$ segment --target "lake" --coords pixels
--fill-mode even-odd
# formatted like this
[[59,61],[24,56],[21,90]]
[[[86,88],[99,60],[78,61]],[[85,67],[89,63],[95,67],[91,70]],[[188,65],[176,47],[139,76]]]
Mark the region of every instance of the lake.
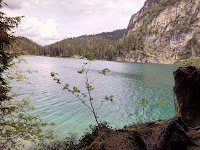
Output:
[[[166,119],[173,117],[175,113],[174,109],[173,94],[173,85],[174,87],[173,72],[180,66],[176,65],[152,64],[140,63],[118,62],[96,60],[91,63],[89,74],[90,81],[99,76],[99,72],[105,68],[108,68],[112,71],[106,75],[101,77],[93,83],[94,91],[92,91],[92,95],[94,98],[94,106],[97,108],[105,96],[114,95],[113,103],[109,102],[105,102],[98,114],[100,121],[108,121],[113,128],[121,128],[125,125],[135,123],[143,118],[147,117],[151,120]],[[32,100],[32,105],[37,109],[32,113],[35,115],[45,112],[41,118],[48,122],[54,122],[55,124],[54,128],[55,134],[62,138],[66,137],[70,132],[74,133],[78,133],[79,136],[83,135],[84,131],[91,124],[96,124],[93,115],[85,105],[84,105],[72,94],[62,90],[63,86],[56,83],[53,80],[50,74],[52,72],[58,73],[62,83],[68,83],[70,87],[77,86],[81,91],[85,91],[84,85],[85,79],[83,75],[77,73],[81,68],[84,62],[88,62],[86,60],[65,58],[57,58],[37,56],[21,56],[28,62],[25,64],[20,64],[19,68],[24,70],[29,69],[38,71],[38,73],[30,74],[26,74],[29,78],[30,84],[13,82],[12,85],[15,88],[23,87],[18,94],[18,99],[29,96]],[[155,102],[162,98],[166,98],[169,100],[157,108]],[[139,103],[144,97],[147,101],[147,105],[145,105],[145,112],[143,117],[143,108]]]

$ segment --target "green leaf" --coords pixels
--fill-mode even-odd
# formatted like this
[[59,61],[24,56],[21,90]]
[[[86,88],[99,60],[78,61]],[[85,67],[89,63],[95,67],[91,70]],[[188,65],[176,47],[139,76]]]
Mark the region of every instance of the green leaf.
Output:
[[83,93],[82,94],[82,95],[84,98],[88,96],[87,95]]
[[78,74],[83,74],[84,70],[80,70],[76,72],[80,73]]
[[54,77],[53,80],[57,82],[55,83],[61,84],[60,79],[59,79],[56,77]]
[[26,70],[26,72],[31,74],[32,72],[30,69],[28,70]]
[[86,56],[87,60],[92,61],[94,60],[94,53],[92,52],[87,52]]
[[164,101],[167,101],[169,99],[167,98],[163,98],[159,99],[156,103],[158,105],[160,105],[164,103]]
[[147,103],[147,101],[144,97],[138,104],[139,104],[143,105]]
[[57,79],[57,83],[60,84],[61,84],[60,79]]
[[76,93],[80,93],[80,91],[77,87],[73,87],[72,93],[75,94]]
[[69,88],[69,84],[65,84],[65,87],[64,85],[63,90],[67,90],[66,89],[68,90]]
[[98,73],[104,75],[108,72],[112,72],[107,68],[104,69],[100,72]]
[[94,88],[88,84],[86,84],[86,88],[89,92],[90,91],[94,90]]
[[103,98],[107,101],[109,101],[113,102],[113,100],[114,96],[112,95],[110,96],[105,96],[105,98]]
[[51,76],[54,77],[59,74],[57,73],[51,72]]

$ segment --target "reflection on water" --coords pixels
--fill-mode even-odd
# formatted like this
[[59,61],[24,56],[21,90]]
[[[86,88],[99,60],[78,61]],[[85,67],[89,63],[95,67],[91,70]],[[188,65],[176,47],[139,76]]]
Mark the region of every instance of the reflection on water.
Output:
[[[103,76],[100,80],[95,81],[93,85],[95,89],[92,93],[95,100],[95,106],[98,105],[105,95],[114,95],[114,103],[107,102],[100,111],[99,114],[101,121],[107,121],[114,127],[120,128],[126,125],[137,121],[135,117],[128,114],[137,112],[139,115],[142,110],[138,103],[142,98],[146,98],[148,101],[148,106],[146,106],[146,114],[151,114],[152,110],[155,106],[155,101],[161,98],[165,97],[169,99],[165,104],[158,108],[152,116],[151,119],[166,119],[172,117],[174,114],[173,93],[172,89],[174,84],[172,72],[179,66],[173,65],[149,64],[120,62],[98,61],[93,61],[91,67],[89,79],[93,80],[97,76],[99,71],[105,68],[109,68],[112,71],[107,76]],[[88,126],[90,124],[96,124],[90,111],[76,99],[73,95],[62,90],[62,86],[55,83],[50,75],[51,71],[58,73],[60,78],[63,83],[68,83],[71,87],[76,86],[80,89],[84,90],[84,77],[76,72],[80,70],[82,65],[86,60],[59,58],[28,56],[24,56],[22,57],[27,60],[27,64],[22,64],[18,67],[25,69],[39,70],[37,74],[26,75],[30,78],[31,85],[15,83],[12,85],[16,87],[22,87],[23,89],[18,95],[18,99],[32,94],[31,98],[36,109],[34,114],[38,114],[45,111],[47,113],[41,117],[48,122],[52,122],[56,123],[54,129],[56,134],[61,138],[67,136],[68,132],[77,132],[80,136]]]

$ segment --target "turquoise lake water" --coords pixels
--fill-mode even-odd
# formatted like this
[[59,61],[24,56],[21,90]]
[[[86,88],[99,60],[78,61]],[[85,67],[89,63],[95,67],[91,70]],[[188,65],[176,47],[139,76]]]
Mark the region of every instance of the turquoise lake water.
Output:
[[[166,119],[174,116],[173,87],[174,86],[173,73],[179,66],[175,65],[152,64],[138,63],[103,61],[95,60],[91,65],[89,74],[89,78],[91,81],[99,75],[99,71],[105,68],[109,68],[111,72],[105,76],[103,76],[94,82],[93,83],[94,90],[92,94],[94,98],[94,105],[95,107],[99,106],[105,95],[114,95],[114,102],[105,102],[104,105],[98,114],[100,121],[106,121],[110,123],[110,125],[116,128],[121,128],[125,125],[131,124],[141,119],[143,115],[142,106],[137,103],[143,98],[147,98],[147,104],[145,110],[144,117],[150,117],[151,120]],[[36,56],[21,56],[28,62],[25,64],[20,64],[19,68],[26,70],[26,69],[37,70],[39,73],[27,74],[30,84],[20,83],[11,83],[15,88],[22,87],[21,91],[18,94],[18,99],[29,96],[32,100],[32,104],[36,109],[33,114],[39,114],[43,112],[47,112],[41,117],[48,122],[54,122],[55,124],[54,128],[55,134],[62,138],[66,137],[70,132],[74,132],[81,136],[90,124],[96,124],[92,114],[87,107],[82,104],[79,100],[70,93],[62,90],[63,86],[55,83],[50,75],[51,71],[58,73],[62,83],[68,83],[71,87],[75,86],[84,91],[84,84],[85,80],[83,76],[77,73],[77,70],[80,70],[82,65],[87,60],[63,58],[56,58]],[[156,106],[155,102],[162,98],[169,98],[166,102],[155,110],[154,109]],[[134,113],[138,114],[132,116],[128,115]]]

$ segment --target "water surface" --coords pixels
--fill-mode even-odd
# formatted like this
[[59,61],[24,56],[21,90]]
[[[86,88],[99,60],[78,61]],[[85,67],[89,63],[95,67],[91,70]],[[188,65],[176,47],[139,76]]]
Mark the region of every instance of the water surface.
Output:
[[[109,68],[112,71],[107,75],[102,77],[94,82],[93,85],[95,89],[92,93],[95,107],[99,106],[105,95],[114,95],[114,103],[106,102],[100,111],[98,115],[101,121],[105,121],[109,122],[111,126],[119,128],[137,121],[143,119],[143,109],[138,103],[143,98],[147,98],[147,105],[145,107],[145,116],[150,118],[151,120],[166,119],[174,116],[173,89],[174,84],[173,77],[173,72],[179,67],[175,65],[151,64],[139,63],[117,62],[95,60],[91,65],[89,75],[89,79],[92,80],[99,76],[99,71],[105,68]],[[82,65],[87,60],[63,58],[56,58],[36,56],[22,56],[27,62],[27,64],[22,64],[18,67],[25,69],[37,70],[39,73],[27,75],[31,84],[13,83],[14,87],[22,87],[22,89],[18,95],[18,98],[26,97],[28,94],[32,98],[32,104],[36,109],[34,113],[35,114],[46,112],[42,117],[46,122],[53,122],[56,124],[54,128],[55,133],[61,138],[66,137],[69,132],[76,132],[81,136],[89,124],[96,124],[92,114],[87,107],[86,107],[75,97],[72,94],[62,90],[63,86],[55,83],[49,73],[54,72],[58,73],[63,84],[68,83],[71,87],[75,86],[84,92],[84,84],[85,80],[83,76],[77,73],[77,70],[80,70]],[[168,98],[167,102],[154,110],[156,106],[155,102],[162,98]],[[128,115],[130,114],[135,114],[132,116]]]

